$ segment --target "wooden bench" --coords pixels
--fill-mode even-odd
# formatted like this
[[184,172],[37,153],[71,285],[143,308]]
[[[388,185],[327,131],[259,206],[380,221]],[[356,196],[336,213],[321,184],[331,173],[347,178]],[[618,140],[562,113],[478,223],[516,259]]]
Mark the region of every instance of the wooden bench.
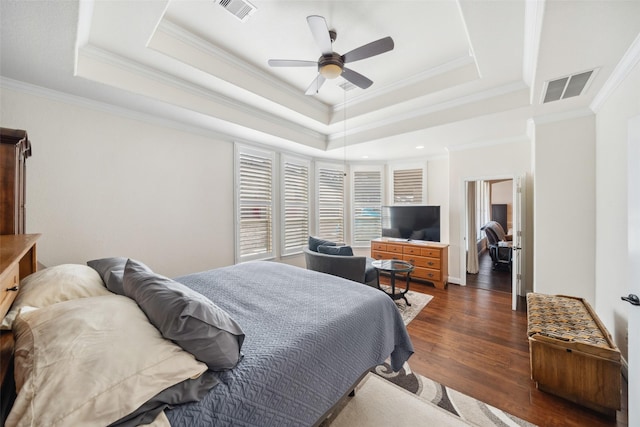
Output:
[[621,359],[620,352],[606,329],[589,304],[584,299],[567,296],[530,293],[527,296],[528,332],[530,352],[531,375],[538,389],[562,397],[610,416],[615,416],[615,411],[621,408]]

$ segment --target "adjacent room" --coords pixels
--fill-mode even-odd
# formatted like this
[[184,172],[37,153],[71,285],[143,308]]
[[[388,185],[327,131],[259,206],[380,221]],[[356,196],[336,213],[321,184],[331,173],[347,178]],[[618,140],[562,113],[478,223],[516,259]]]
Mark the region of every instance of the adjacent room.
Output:
[[147,0],[2,0],[0,8],[1,328],[2,422],[6,425],[152,425],[358,426],[391,425],[640,426],[640,378],[640,189],[640,35],[640,2],[631,0],[441,0],[423,1]]

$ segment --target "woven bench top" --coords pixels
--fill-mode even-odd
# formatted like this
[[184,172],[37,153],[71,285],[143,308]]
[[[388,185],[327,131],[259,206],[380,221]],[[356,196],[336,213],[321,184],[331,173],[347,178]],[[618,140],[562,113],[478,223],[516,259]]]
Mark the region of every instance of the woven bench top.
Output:
[[602,331],[594,320],[582,299],[553,295],[534,293],[528,293],[527,298],[528,336],[538,334],[568,342],[576,342],[608,349],[612,348]]

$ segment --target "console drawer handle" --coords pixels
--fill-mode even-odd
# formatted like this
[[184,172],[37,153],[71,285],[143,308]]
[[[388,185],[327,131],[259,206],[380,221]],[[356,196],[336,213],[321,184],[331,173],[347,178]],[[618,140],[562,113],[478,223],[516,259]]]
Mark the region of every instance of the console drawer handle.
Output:
[[18,291],[18,286],[14,286],[10,288],[6,288],[6,291]]

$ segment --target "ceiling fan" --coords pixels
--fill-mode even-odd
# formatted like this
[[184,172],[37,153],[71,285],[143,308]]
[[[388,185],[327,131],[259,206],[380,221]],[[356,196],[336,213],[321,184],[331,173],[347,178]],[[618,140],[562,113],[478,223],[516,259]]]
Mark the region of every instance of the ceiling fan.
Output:
[[334,30],[329,30],[324,17],[316,15],[307,16],[307,21],[312,34],[322,53],[321,57],[316,61],[271,59],[267,63],[273,67],[298,67],[317,66],[318,74],[306,91],[305,95],[312,95],[317,92],[327,79],[333,79],[341,76],[353,84],[363,89],[370,87],[373,81],[359,73],[345,67],[345,64],[378,55],[394,49],[394,43],[391,37],[386,37],[361,46],[343,55],[333,52],[332,45],[336,38],[337,34]]

